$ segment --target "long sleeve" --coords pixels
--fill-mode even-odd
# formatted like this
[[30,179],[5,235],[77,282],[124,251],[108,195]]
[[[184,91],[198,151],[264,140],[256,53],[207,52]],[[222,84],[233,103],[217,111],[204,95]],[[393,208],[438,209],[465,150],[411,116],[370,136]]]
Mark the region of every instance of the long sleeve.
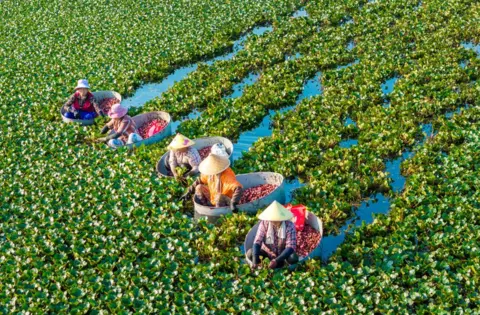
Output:
[[94,106],[95,110],[98,115],[101,115],[102,112],[103,114],[103,112],[98,103],[93,95],[92,94],[89,98],[90,103]]
[[191,171],[188,173],[194,174],[198,172],[199,165],[201,162],[201,158],[199,154],[197,149],[193,148],[192,147],[189,151],[187,156],[188,158],[189,165],[191,166]]
[[178,165],[175,154],[173,151],[169,151],[168,156],[168,163],[171,170],[175,175],[176,173],[175,169]]
[[295,225],[291,222],[289,221],[285,223],[287,224],[286,231],[286,242],[285,249],[291,248],[294,251],[296,251],[297,243],[296,232]]
[[254,244],[257,244],[261,246],[265,238],[265,237],[267,230],[267,223],[266,225],[265,221],[261,221],[258,228],[254,242]]
[[65,101],[64,107],[67,111],[68,109],[68,107],[72,105],[75,101],[75,96],[76,98],[75,94],[72,94],[67,101],[66,103]]
[[261,248],[262,247],[258,244],[254,243],[252,247],[252,261],[254,265],[258,265],[259,263],[259,259]]
[[234,191],[231,199],[231,203],[234,205],[237,205],[239,203],[242,196],[243,191],[242,187],[236,187]]
[[281,263],[286,259],[292,254],[295,252],[291,247],[288,247],[284,249],[280,255],[279,254],[277,258],[274,259],[278,262],[276,263]]

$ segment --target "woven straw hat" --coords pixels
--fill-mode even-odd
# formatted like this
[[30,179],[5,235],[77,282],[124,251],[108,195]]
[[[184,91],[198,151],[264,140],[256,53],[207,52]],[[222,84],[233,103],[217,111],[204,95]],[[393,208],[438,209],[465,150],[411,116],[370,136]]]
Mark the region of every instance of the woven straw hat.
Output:
[[214,154],[210,154],[206,159],[201,162],[199,166],[199,170],[202,174],[207,175],[216,175],[222,172],[227,169],[230,165],[230,160],[227,158],[219,156]]
[[175,150],[189,147],[195,144],[195,142],[179,133],[178,133],[169,145],[168,148],[170,150]]
[[262,220],[267,221],[285,221],[290,220],[293,218],[293,214],[287,209],[277,201],[273,201],[271,205],[264,210],[258,217]]

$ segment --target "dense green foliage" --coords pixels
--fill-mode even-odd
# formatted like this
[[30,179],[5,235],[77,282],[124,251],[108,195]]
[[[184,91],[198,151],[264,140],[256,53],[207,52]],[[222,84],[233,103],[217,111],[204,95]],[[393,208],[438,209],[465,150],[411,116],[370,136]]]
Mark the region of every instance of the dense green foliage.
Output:
[[[0,227],[0,308],[3,313],[22,312],[168,312],[291,312],[322,311],[334,313],[479,313],[480,252],[479,191],[480,140],[479,57],[461,46],[462,41],[480,42],[480,5],[474,0],[423,1],[379,0],[371,3],[355,0],[317,0],[306,3],[308,17],[288,17],[303,1],[133,1],[84,1],[82,5],[63,1],[1,2],[0,49],[1,162]],[[294,104],[304,82],[321,70],[323,95],[302,101],[295,110],[275,117],[273,135],[259,140],[234,166],[237,171],[275,170],[290,177],[301,176],[308,184],[295,196],[325,221],[327,235],[354,215],[351,206],[377,192],[393,197],[391,213],[377,217],[373,224],[355,229],[326,265],[314,259],[293,271],[251,271],[243,262],[239,245],[256,218],[243,214],[224,217],[217,226],[191,221],[191,205],[176,201],[185,188],[172,180],[156,178],[154,167],[169,140],[131,153],[124,150],[112,151],[86,141],[98,126],[86,127],[62,124],[57,111],[78,78],[86,75],[94,89],[113,89],[127,96],[143,81],[159,80],[175,68],[228,50],[232,41],[255,24],[271,22],[275,30],[262,36],[252,36],[233,60],[202,66],[159,98],[147,103],[140,111],[167,110],[176,119],[196,109],[205,109],[200,118],[182,123],[179,129],[189,136],[219,134],[236,140],[241,132],[253,128],[271,110]],[[403,164],[403,173],[409,176],[403,193],[395,195],[391,189],[385,163],[408,149],[415,151],[415,156]],[[225,100],[233,85],[253,71],[261,74],[259,81],[248,88],[240,98]],[[381,83],[394,76],[399,77],[392,94],[382,96]],[[422,143],[422,123],[432,123],[436,136]],[[359,144],[347,150],[337,145],[346,138],[358,138]],[[470,105],[448,120],[443,114],[466,104]],[[301,58],[285,61],[285,56],[301,52]],[[356,122],[356,127],[343,124],[348,117]],[[352,50],[346,49],[350,41],[356,42]]]

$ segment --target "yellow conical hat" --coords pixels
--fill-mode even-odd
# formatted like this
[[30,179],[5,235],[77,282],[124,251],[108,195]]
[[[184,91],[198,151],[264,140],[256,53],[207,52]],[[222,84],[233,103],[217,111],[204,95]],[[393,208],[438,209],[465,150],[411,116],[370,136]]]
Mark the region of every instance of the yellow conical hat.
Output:
[[293,214],[287,209],[277,201],[273,201],[271,205],[266,208],[258,217],[262,220],[267,221],[285,221],[290,220],[293,218]]
[[206,159],[201,162],[199,166],[199,170],[202,174],[207,175],[216,175],[222,172],[227,169],[230,165],[230,161],[228,158],[213,154],[210,154]]
[[175,150],[176,149],[180,149],[184,148],[189,147],[195,144],[195,142],[179,133],[178,133],[169,145],[168,148],[168,149],[172,150],[171,149]]

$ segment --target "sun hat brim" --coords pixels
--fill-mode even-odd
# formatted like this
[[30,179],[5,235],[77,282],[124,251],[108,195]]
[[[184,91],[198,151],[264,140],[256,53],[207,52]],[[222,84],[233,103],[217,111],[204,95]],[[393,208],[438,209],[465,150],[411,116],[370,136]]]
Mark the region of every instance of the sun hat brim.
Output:
[[224,171],[230,166],[230,160],[227,158],[213,154],[210,154],[205,160],[200,163],[199,168],[200,173],[204,174],[205,175],[216,175],[223,172]]
[[293,214],[287,209],[277,201],[273,201],[271,205],[265,209],[258,217],[260,220],[269,221],[287,221],[292,219],[293,218]]
[[120,107],[121,108],[118,108],[114,111],[112,111],[112,110],[108,112],[108,116],[111,118],[120,118],[126,115],[129,109]]

